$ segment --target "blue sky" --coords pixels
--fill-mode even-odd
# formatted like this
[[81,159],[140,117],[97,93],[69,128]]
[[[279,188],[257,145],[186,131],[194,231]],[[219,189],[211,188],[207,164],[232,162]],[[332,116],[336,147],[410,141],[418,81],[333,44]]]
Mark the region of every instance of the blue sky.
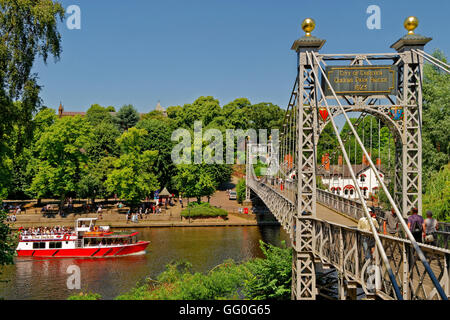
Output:
[[[312,0],[307,1],[299,0],[168,0],[162,1],[140,0],[62,0],[63,6],[78,5],[81,9],[81,30],[69,30],[63,22],[60,26],[63,49],[61,60],[55,64],[51,58],[46,66],[39,62],[35,68],[44,87],[41,94],[45,105],[56,109],[61,100],[67,111],[86,111],[91,104],[112,105],[117,109],[124,104],[132,104],[141,112],[148,112],[154,109],[159,99],[164,107],[190,103],[200,96],[213,95],[223,105],[239,97],[248,97],[252,103],[271,102],[286,108],[295,77],[296,55],[290,48],[294,40],[304,35],[300,26],[303,19],[307,17],[315,18],[317,25],[312,35],[328,40],[321,53],[394,52],[389,46],[406,33],[403,27],[403,20],[410,15],[416,15],[421,21],[416,33],[434,38],[426,47],[428,53],[439,47],[448,55],[450,51],[448,15],[450,11],[450,1],[444,0],[407,0],[388,1],[342,0],[338,1]],[[366,10],[369,5],[378,5],[381,9],[381,30],[369,30],[366,26],[367,15]]]

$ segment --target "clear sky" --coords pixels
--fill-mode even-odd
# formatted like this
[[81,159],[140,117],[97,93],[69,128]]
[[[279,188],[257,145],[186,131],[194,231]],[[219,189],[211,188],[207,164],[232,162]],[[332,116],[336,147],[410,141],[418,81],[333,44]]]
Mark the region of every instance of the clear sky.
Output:
[[[304,35],[300,26],[303,19],[309,17],[315,19],[317,25],[312,34],[327,41],[321,53],[394,52],[389,46],[406,33],[402,23],[407,16],[416,15],[420,22],[416,33],[434,38],[425,48],[428,53],[439,47],[448,57],[450,50],[449,36],[450,32],[449,22],[450,0],[400,0],[392,1],[370,0],[309,0],[163,0],[62,0],[63,6],[78,5],[81,10],[81,30],[70,30],[61,22],[63,52],[60,61],[55,64],[51,58],[46,66],[40,63],[35,68],[44,87],[41,96],[48,107],[57,108],[61,100],[67,111],[86,111],[91,104],[112,105],[117,109],[124,104],[132,104],[141,112],[148,112],[154,109],[159,99],[164,107],[190,103],[200,96],[213,95],[223,105],[239,97],[248,97],[252,103],[272,102],[285,109],[295,79],[296,55],[290,48],[294,40]],[[365,12],[369,5],[378,5],[381,10],[381,30],[369,30],[365,24],[369,15]]]

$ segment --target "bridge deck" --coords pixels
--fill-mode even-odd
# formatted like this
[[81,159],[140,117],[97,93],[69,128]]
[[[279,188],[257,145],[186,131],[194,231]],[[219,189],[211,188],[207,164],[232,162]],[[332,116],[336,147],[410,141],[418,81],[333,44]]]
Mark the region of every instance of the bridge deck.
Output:
[[357,226],[357,222],[356,222],[352,219],[341,214],[319,203],[317,203],[316,211],[317,217],[317,218],[328,222],[335,223],[351,227],[355,227]]

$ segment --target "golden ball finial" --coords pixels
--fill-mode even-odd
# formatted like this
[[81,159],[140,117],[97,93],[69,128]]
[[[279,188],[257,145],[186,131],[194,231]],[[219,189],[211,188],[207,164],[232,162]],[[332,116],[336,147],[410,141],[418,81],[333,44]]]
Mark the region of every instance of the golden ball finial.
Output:
[[417,27],[419,23],[419,22],[418,18],[414,16],[411,16],[407,18],[406,19],[404,22],[404,26],[405,28],[408,32],[408,34],[414,34],[414,31]]
[[302,26],[303,31],[305,32],[305,36],[309,37],[311,36],[311,32],[315,29],[315,25],[316,25],[314,20],[310,18],[306,18],[302,23],[301,28]]

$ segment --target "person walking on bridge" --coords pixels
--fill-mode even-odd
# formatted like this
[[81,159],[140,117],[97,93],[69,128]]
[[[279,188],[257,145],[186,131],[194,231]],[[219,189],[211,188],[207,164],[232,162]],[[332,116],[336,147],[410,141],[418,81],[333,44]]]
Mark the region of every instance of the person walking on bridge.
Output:
[[398,233],[399,227],[398,229],[399,224],[399,220],[396,214],[395,215],[395,210],[392,208],[390,213],[387,213],[384,220],[383,227],[384,235],[389,235],[394,237],[398,237]]
[[[373,236],[363,235],[362,236],[362,241],[365,258],[367,260],[371,259],[375,248],[375,240]],[[358,224],[358,230],[370,232],[372,232],[369,221],[364,215],[363,217],[359,219]],[[370,209],[369,208],[369,213],[371,216],[374,226],[378,232],[379,226],[378,222],[376,218],[376,214]]]
[[424,222],[423,228],[424,230],[424,239],[426,243],[435,246],[437,246],[437,238],[436,233],[439,227],[438,222],[437,220],[432,217],[432,213],[429,209],[426,213],[427,217]]
[[422,237],[424,232],[423,227],[424,221],[423,217],[418,215],[418,209],[413,207],[412,211],[412,215],[408,217],[408,227],[410,230],[415,240],[420,243],[422,242]]

